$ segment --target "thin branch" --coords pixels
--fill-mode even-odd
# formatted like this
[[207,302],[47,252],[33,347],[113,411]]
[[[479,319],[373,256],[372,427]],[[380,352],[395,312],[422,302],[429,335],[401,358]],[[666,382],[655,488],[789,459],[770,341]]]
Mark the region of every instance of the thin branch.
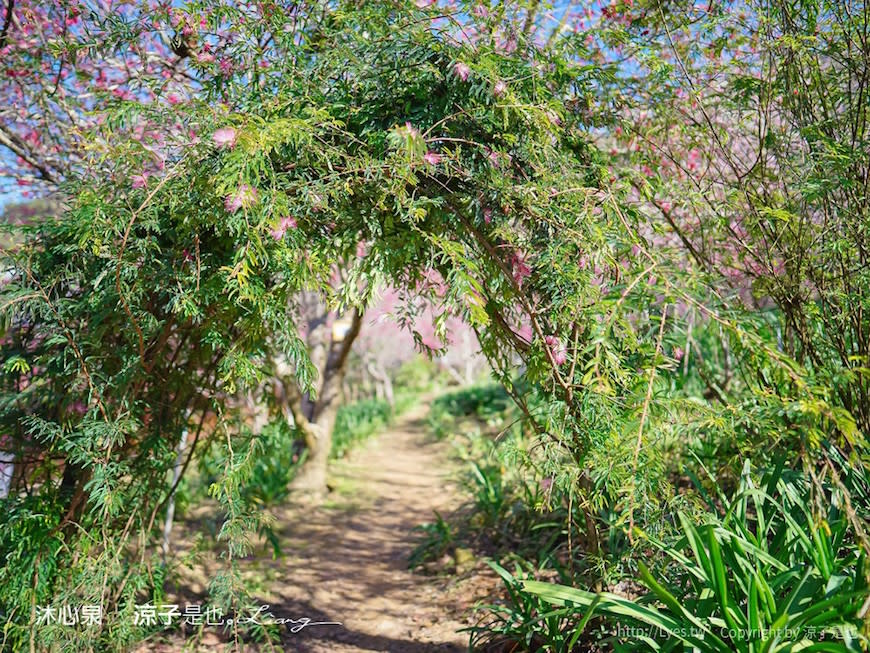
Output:
[[14,0],[7,0],[5,19],[2,29],[0,32],[0,49],[5,48],[9,28],[12,22],[14,7]]
[[[645,423],[647,419],[653,391],[653,386],[656,375],[657,368],[656,361],[661,352],[663,336],[668,309],[667,303],[663,309],[652,367],[649,372],[649,379],[646,393],[642,409],[641,415],[633,457],[632,474],[632,485],[634,485],[639,459],[639,454],[643,440],[643,434]],[[634,487],[632,487],[632,493],[629,511],[629,525],[628,534],[629,540],[633,545],[634,516],[633,512],[634,506]]]

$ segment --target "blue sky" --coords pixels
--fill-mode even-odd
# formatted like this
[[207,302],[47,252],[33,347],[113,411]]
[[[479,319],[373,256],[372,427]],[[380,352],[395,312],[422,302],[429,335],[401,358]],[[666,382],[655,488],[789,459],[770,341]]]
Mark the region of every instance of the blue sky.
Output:
[[14,204],[23,201],[26,199],[22,197],[20,191],[16,189],[16,190],[0,192],[0,212],[9,204]]

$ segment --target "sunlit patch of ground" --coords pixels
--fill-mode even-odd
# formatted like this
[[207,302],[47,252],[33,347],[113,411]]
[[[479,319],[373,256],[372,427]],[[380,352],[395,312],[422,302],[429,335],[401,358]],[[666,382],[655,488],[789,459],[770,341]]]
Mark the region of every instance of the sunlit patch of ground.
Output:
[[[309,626],[296,634],[283,629],[278,650],[310,653],[372,651],[408,652],[441,651],[466,651],[468,635],[456,631],[469,625],[468,612],[476,600],[493,591],[492,574],[481,571],[460,578],[427,576],[409,571],[407,563],[416,541],[413,527],[432,519],[434,509],[446,513],[457,507],[458,499],[450,480],[453,471],[445,444],[431,441],[422,420],[429,406],[422,404],[400,418],[391,428],[332,466],[332,491],[327,500],[317,505],[291,501],[273,512],[283,556],[273,560],[269,546],[241,564],[245,574],[254,581],[257,596],[276,617],[342,623],[338,625]],[[224,564],[209,550],[195,566],[184,571],[176,592],[179,603],[205,599],[206,583]],[[186,643],[189,650],[216,650],[227,638],[213,630],[204,632],[198,646],[193,636],[175,635],[166,642],[149,642],[143,651],[178,651]],[[178,555],[182,556],[191,549],[191,533],[209,526],[208,507],[191,513],[181,529]],[[244,650],[261,648],[249,642]]]

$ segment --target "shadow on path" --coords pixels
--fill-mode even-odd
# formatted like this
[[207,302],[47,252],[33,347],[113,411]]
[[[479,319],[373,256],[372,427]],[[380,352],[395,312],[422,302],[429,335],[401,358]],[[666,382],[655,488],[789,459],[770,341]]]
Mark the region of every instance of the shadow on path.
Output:
[[457,611],[445,582],[411,573],[406,564],[415,544],[414,527],[433,518],[433,510],[444,511],[455,507],[456,499],[448,480],[450,472],[445,445],[428,440],[423,417],[429,406],[419,405],[403,416],[388,430],[333,466],[331,482],[337,489],[322,507],[289,506],[276,514],[286,558],[272,564],[277,573],[271,587],[276,599],[271,606],[276,615],[341,622],[343,626],[311,626],[296,634],[288,634],[283,640],[288,649],[309,653],[363,651],[417,652],[432,651],[466,651],[467,636],[456,631],[466,625],[452,615]]
[[[445,444],[429,439],[424,419],[429,405],[421,403],[400,417],[388,430],[368,441],[331,466],[330,483],[335,489],[322,504],[307,503],[300,497],[291,497],[287,504],[272,511],[283,556],[274,560],[265,552],[239,562],[242,573],[260,586],[255,598],[277,619],[288,620],[281,628],[280,648],[303,653],[349,653],[379,651],[394,653],[466,652],[468,635],[456,631],[468,625],[457,617],[467,605],[452,581],[415,574],[406,567],[416,541],[415,526],[433,520],[433,511],[448,512],[458,503],[449,479],[452,471]],[[214,629],[203,632],[199,644],[190,641],[191,633],[178,633],[167,642],[150,641],[142,651],[167,652],[181,650],[177,640],[185,637],[186,650],[219,651],[227,637]],[[206,582],[223,568],[213,555],[195,568],[186,568],[179,595],[186,598],[199,597],[205,604]],[[313,623],[295,633],[290,630],[305,618]],[[254,642],[242,646],[245,651],[259,649]],[[340,622],[319,625],[312,622]]]

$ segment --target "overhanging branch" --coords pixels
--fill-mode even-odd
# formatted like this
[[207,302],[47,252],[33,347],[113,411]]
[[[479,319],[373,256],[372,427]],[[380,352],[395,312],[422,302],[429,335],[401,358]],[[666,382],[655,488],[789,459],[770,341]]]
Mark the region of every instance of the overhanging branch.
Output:
[[[51,183],[57,183],[57,179],[52,171],[44,164],[37,161],[27,149],[14,134],[9,132],[6,128],[0,126],[0,145],[4,146],[14,154],[19,157],[36,170],[44,181]],[[1,48],[3,43],[0,43]]]
[[6,46],[9,28],[12,22],[14,7],[14,0],[7,0],[5,18],[2,30],[0,30],[0,49]]

